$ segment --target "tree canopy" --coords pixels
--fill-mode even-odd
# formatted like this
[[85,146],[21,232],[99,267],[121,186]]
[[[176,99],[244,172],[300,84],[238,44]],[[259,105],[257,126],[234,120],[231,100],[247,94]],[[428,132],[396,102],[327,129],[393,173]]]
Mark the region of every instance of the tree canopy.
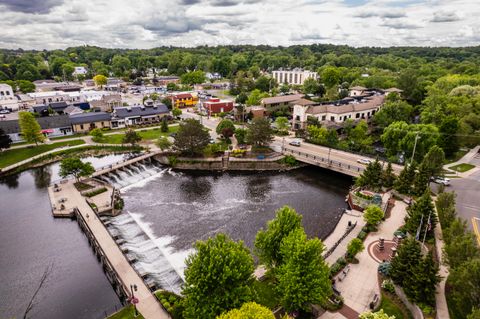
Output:
[[208,132],[203,125],[201,125],[199,121],[194,119],[187,119],[181,123],[174,142],[174,148],[184,154],[191,156],[202,153],[205,147],[209,144],[210,140],[210,136]]
[[45,140],[45,136],[42,134],[40,126],[35,118],[32,113],[28,112],[19,112],[19,124],[22,136],[25,141],[29,143],[35,143],[37,146],[39,142],[43,142]]
[[61,161],[60,166],[60,170],[59,175],[64,178],[70,175],[74,176],[77,181],[78,181],[80,177],[88,176],[92,174],[95,170],[92,165],[88,162],[84,163],[78,158],[66,158]]
[[254,302],[249,302],[244,304],[238,309],[233,309],[226,313],[225,313],[216,318],[218,319],[275,319],[275,318],[271,310],[265,307]]

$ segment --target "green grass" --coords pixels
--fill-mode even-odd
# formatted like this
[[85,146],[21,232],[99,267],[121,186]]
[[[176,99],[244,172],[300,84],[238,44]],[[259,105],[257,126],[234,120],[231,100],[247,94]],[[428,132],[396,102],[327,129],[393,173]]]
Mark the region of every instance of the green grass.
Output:
[[72,146],[84,144],[86,143],[82,140],[74,140],[68,141],[55,143],[51,144],[41,144],[37,146],[17,149],[8,150],[0,153],[0,169],[14,164],[32,157],[61,147],[68,146]]
[[[143,131],[137,131],[137,134],[144,140],[155,140],[162,136],[167,136],[178,131],[179,126],[170,126],[168,132],[162,132],[160,128],[151,129]],[[122,144],[123,139],[125,135],[123,134],[114,134],[110,135],[104,135],[98,143],[113,144]]]
[[451,169],[460,172],[465,172],[475,167],[475,165],[470,164],[466,163],[462,163],[454,166],[448,167]]
[[458,150],[450,159],[449,157],[446,161],[446,165],[447,164],[453,163],[459,160],[465,155],[469,152],[467,151]]
[[134,318],[139,319],[143,319],[143,317],[140,313],[136,318],[134,315],[134,310],[133,306],[129,305],[130,306],[127,306],[118,312],[106,318],[109,319],[132,319]]
[[279,303],[278,297],[275,291],[275,287],[272,281],[267,278],[262,281],[255,280],[253,285],[253,289],[257,296],[257,302],[269,308],[270,309],[274,309]]
[[[379,309],[383,309],[385,313],[389,315],[390,316],[395,316],[396,319],[407,319],[411,318],[411,316],[408,312],[408,311],[402,303],[401,307],[398,303],[401,301],[393,299],[390,295],[383,293],[382,294],[382,298],[381,302],[380,307]],[[406,316],[405,312],[407,312],[409,316]],[[403,312],[402,310],[403,307]]]

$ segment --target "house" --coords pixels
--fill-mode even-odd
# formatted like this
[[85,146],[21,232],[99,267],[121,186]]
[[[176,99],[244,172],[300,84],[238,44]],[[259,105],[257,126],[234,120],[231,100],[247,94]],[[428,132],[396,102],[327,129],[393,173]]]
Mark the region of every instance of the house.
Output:
[[317,72],[310,71],[299,68],[296,68],[292,70],[284,70],[280,69],[280,70],[273,71],[272,76],[279,84],[286,84],[303,85],[304,81],[309,78],[313,79],[318,80],[319,76],[318,76]]
[[93,129],[98,128],[102,129],[104,128],[108,129],[111,128],[111,114],[104,112],[87,112],[89,113],[74,114],[69,116],[72,128],[75,133],[85,133],[90,131]]
[[205,73],[206,80],[207,79],[211,81],[214,80],[218,80],[222,78],[221,74],[217,73],[219,72],[212,73],[209,72]]
[[22,110],[28,109],[32,107],[36,104],[35,99],[26,94],[17,94],[16,96],[18,100],[19,109]]
[[155,83],[162,86],[165,86],[170,83],[178,84],[180,80],[181,79],[177,76],[161,76],[153,78],[153,82]]
[[45,79],[41,80],[37,80],[33,82],[34,86],[35,84],[36,92],[42,92],[53,91],[55,87],[58,87],[63,85],[67,85],[67,83],[65,82],[57,82],[54,80]]
[[112,113],[112,128],[119,128],[128,126],[150,124],[159,123],[163,117],[168,116],[170,113],[166,105],[159,103],[152,106],[154,107],[137,106],[119,107],[114,109]]
[[349,96],[359,96],[363,95],[366,90],[367,92],[367,88],[360,86],[355,86],[349,89]]
[[100,99],[96,100],[91,100],[89,105],[93,108],[101,110],[103,112],[112,112],[113,109],[117,107],[121,107],[122,105],[122,99],[120,94],[111,94],[107,95],[102,95]]
[[[28,93],[29,96],[33,99],[34,99],[36,104],[46,104],[54,102],[60,102],[65,101],[69,102],[72,101],[72,97],[67,93],[62,91],[44,91],[40,92],[36,92]],[[76,93],[78,92],[74,92],[72,93]]]
[[[38,122],[44,135],[49,138],[52,137],[56,137],[72,135],[72,130],[69,118],[67,115],[60,115],[56,116],[42,117],[37,119]],[[14,143],[22,142],[23,140],[18,120],[8,120],[6,121],[0,121],[0,128],[4,130],[6,134],[10,136],[10,137]]]
[[210,99],[203,102],[202,103],[202,107],[206,109],[209,115],[214,114],[216,114],[226,112],[230,112],[232,111],[234,106],[234,102],[230,100],[222,100],[218,98],[210,98]]
[[196,94],[190,93],[180,93],[171,96],[172,104],[173,107],[180,108],[191,107],[196,106],[196,105],[198,101],[198,97]]
[[361,96],[351,97],[337,101],[325,103],[318,103],[304,99],[299,100],[295,102],[293,113],[293,121],[292,123],[293,129],[305,129],[307,125],[307,121],[309,117],[314,117],[326,124],[341,123],[349,119],[357,121],[362,119],[369,120],[382,106],[384,102],[385,96],[381,91],[375,91]]
[[68,105],[65,101],[60,101],[62,102],[55,102],[49,103],[49,109],[53,110],[55,113],[60,114],[58,115],[64,114],[64,110],[68,107],[69,103]]
[[84,113],[82,109],[78,107],[73,105],[69,105],[68,107],[64,109],[64,114],[71,115]]
[[269,113],[280,110],[291,110],[292,108],[291,103],[302,98],[304,96],[301,94],[293,94],[289,95],[285,95],[265,98],[264,97],[261,101],[261,106],[265,108],[268,113]]
[[72,74],[73,76],[86,75],[88,73],[87,69],[83,66],[77,66],[73,68],[75,69],[74,70]]
[[13,90],[11,86],[7,84],[1,83],[0,84],[0,109],[3,108],[8,108],[14,110],[18,110],[19,106],[17,97],[13,94]]
[[385,94],[385,96],[387,96],[391,93],[395,93],[399,95],[401,95],[403,92],[403,90],[393,87],[394,88],[391,88],[384,90]]

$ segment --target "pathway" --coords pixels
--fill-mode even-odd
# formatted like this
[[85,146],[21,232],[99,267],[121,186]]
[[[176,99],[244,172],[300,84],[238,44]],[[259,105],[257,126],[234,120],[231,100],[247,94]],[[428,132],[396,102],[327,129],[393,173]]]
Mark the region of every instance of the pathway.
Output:
[[62,185],[64,197],[67,197],[69,205],[77,208],[90,229],[118,275],[126,287],[128,287],[133,284],[137,285],[137,292],[135,292],[135,296],[139,301],[137,308],[144,318],[149,319],[165,319],[170,318],[169,314],[163,309],[157,299],[150,291],[141,278],[133,268],[110,235],[107,230],[81,195],[75,188],[71,180],[67,183]]
[[436,286],[436,306],[437,318],[448,319],[450,318],[445,293],[445,286],[448,275],[448,269],[444,262],[443,255],[443,250],[444,244],[443,239],[443,235],[440,223],[438,223],[434,230],[435,236],[435,240],[436,252],[439,259],[439,274],[442,278],[440,283]]

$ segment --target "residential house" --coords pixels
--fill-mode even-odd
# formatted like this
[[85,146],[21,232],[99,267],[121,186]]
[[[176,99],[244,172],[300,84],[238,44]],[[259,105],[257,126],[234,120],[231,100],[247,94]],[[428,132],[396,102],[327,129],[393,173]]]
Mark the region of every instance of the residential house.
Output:
[[192,107],[196,106],[196,105],[198,101],[198,97],[196,94],[192,93],[180,93],[171,96],[172,104],[173,107],[180,108]]
[[207,100],[202,102],[202,106],[206,109],[209,115],[232,111],[234,106],[234,102],[230,100],[222,100],[218,98],[211,98]]
[[393,87],[394,88],[391,88],[384,90],[385,94],[385,96],[387,96],[391,93],[395,93],[399,95],[400,96],[403,92],[403,90]]
[[112,127],[115,128],[127,127],[129,126],[150,124],[159,123],[163,117],[168,116],[170,113],[166,105],[160,103],[153,106],[154,107],[137,106],[119,107],[114,109],[112,115]]
[[293,94],[289,95],[285,95],[263,98],[261,101],[261,106],[265,108],[268,113],[269,113],[280,110],[284,110],[291,111],[293,107],[292,108],[291,103],[302,98],[304,94]]
[[103,128],[107,129],[111,128],[111,114],[104,112],[87,112],[89,113],[74,114],[69,116],[72,127],[75,133],[85,133],[90,131],[93,129],[98,128],[103,129]]
[[0,109],[4,108],[8,108],[14,110],[18,110],[19,106],[17,97],[13,94],[13,90],[11,86],[7,84],[1,83],[0,84]]
[[153,81],[159,85],[164,86],[165,86],[170,83],[178,84],[180,82],[180,78],[177,76],[158,76],[160,77],[155,77]]
[[274,71],[272,77],[280,84],[286,84],[303,85],[304,81],[309,78],[313,79],[318,80],[319,76],[318,76],[317,72],[310,71],[299,68],[296,68],[292,70],[282,70],[282,69]]
[[360,86],[355,86],[349,89],[349,96],[353,97],[354,96],[362,96],[368,89],[364,87]]
[[28,109],[32,107],[36,104],[35,99],[34,99],[27,94],[17,94],[16,96],[18,100],[18,105],[20,110],[23,110]]
[[66,108],[65,108],[63,112],[68,115],[80,114],[84,112],[81,108],[78,107],[73,105],[70,105]]
[[84,76],[88,73],[87,69],[83,66],[77,66],[75,67],[74,68],[74,72],[72,74],[73,76],[77,76],[81,75]]
[[90,103],[91,108],[98,109],[102,111],[103,112],[112,112],[114,108],[123,106],[122,105],[122,99],[120,94],[110,94],[106,95],[102,95],[101,99],[95,100],[91,100]]
[[350,97],[337,101],[325,103],[318,103],[304,99],[299,100],[295,102],[293,114],[293,129],[305,129],[307,125],[307,121],[309,117],[314,117],[326,124],[341,123],[349,119],[357,121],[364,119],[365,120],[369,120],[382,106],[384,102],[385,96],[381,91],[374,91],[362,96]]
[[[56,116],[42,117],[37,119],[40,126],[43,134],[48,138],[53,137],[68,136],[73,134],[69,118],[67,115],[58,115]],[[22,142],[23,140],[18,120],[8,120],[6,121],[0,121],[0,126],[5,132],[11,138],[14,143]]]

